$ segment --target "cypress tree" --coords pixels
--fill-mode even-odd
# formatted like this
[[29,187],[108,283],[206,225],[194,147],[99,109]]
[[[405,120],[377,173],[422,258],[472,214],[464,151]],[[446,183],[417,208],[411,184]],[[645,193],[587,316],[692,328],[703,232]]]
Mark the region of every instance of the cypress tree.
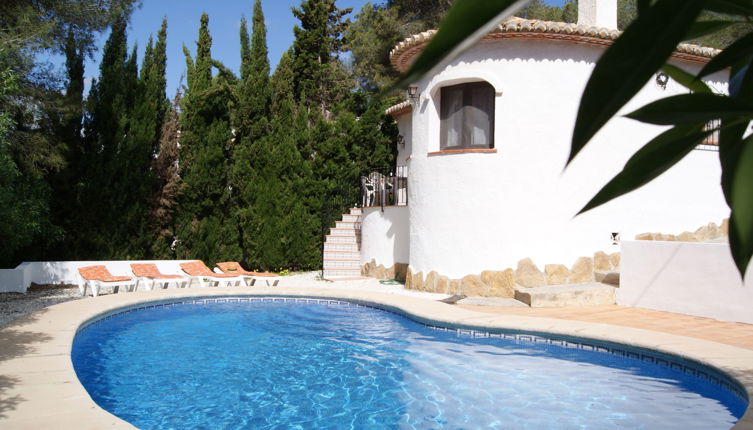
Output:
[[[82,168],[81,161],[82,155],[81,136],[83,113],[84,67],[84,53],[77,45],[73,32],[69,32],[65,47],[67,83],[61,109],[60,122],[58,127],[57,136],[63,148],[62,154],[66,161],[66,166],[59,171],[51,173],[48,179],[52,192],[50,201],[52,221],[55,225],[60,226],[69,236],[76,237],[78,227],[77,220],[82,211],[79,195],[82,178]],[[70,243],[52,249],[48,258],[59,260],[68,259]]]
[[82,215],[80,224],[81,228],[76,255],[76,259],[90,259],[113,258],[113,251],[119,246],[112,230],[118,226],[123,201],[117,193],[122,182],[119,176],[122,171],[118,161],[128,133],[128,118],[132,107],[133,83],[136,79],[128,73],[135,74],[135,58],[128,59],[126,47],[126,19],[122,16],[118,16],[112,26],[111,33],[105,45],[100,71],[99,79],[93,83],[87,102],[88,115],[85,120],[85,131],[84,148],[82,156],[83,176]]
[[171,248],[175,237],[174,216],[177,200],[181,187],[179,172],[179,151],[180,129],[179,116],[180,92],[177,92],[164,121],[160,134],[160,139],[152,167],[155,177],[154,189],[151,199],[151,220],[152,242],[150,254],[153,258],[162,259],[175,259],[175,254]]
[[[166,39],[167,23],[164,18],[155,46],[150,36],[146,49],[134,95],[134,107],[130,122],[130,130],[127,140],[127,145],[121,156],[122,177],[124,186],[120,193],[123,198],[122,219],[122,243],[119,253],[121,258],[144,258],[149,256],[152,240],[149,228],[150,219],[148,202],[153,192],[155,178],[151,165],[159,142],[163,119],[169,104],[165,96]],[[129,64],[136,62],[134,53]],[[134,71],[130,70],[128,76]]]
[[[208,15],[202,14],[195,61],[191,57],[190,52],[184,47],[186,56],[188,85],[183,101],[181,124],[181,157],[180,164],[183,186],[179,201],[179,209],[176,214],[176,235],[181,244],[176,250],[179,257],[203,259],[210,263],[226,259],[240,259],[240,251],[238,245],[237,230],[228,213],[231,186],[227,179],[228,174],[227,155],[232,136],[230,126],[230,107],[228,101],[233,98],[232,87],[235,83],[229,72],[211,58],[211,37],[208,30]],[[217,65],[220,70],[216,80],[212,80],[212,65]]]
[[260,187],[260,170],[268,160],[268,152],[272,150],[270,146],[261,144],[260,140],[269,133],[268,123],[271,94],[269,86],[269,66],[266,39],[266,29],[260,0],[256,0],[253,9],[251,46],[245,27],[245,20],[241,26],[241,80],[239,90],[239,100],[235,115],[235,145],[233,153],[233,167],[231,173],[231,184],[234,192],[233,207],[233,216],[237,224],[239,245],[243,252],[242,261],[250,261],[253,250],[259,248],[257,237],[253,232],[258,229],[255,224],[262,221],[257,215],[258,206],[257,195],[269,189]]

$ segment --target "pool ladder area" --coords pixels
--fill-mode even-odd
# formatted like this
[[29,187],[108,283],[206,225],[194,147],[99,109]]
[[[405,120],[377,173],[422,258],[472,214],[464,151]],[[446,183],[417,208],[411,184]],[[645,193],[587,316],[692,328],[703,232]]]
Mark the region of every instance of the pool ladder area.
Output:
[[330,234],[326,236],[323,255],[323,278],[331,281],[361,279],[360,245],[361,241],[361,219],[362,215],[361,208],[351,208],[347,214],[343,214],[341,220],[336,222],[336,226],[330,229]]

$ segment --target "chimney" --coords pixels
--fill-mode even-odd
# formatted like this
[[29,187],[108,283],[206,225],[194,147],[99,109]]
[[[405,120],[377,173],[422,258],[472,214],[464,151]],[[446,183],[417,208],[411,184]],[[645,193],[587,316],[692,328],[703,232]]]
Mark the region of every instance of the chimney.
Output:
[[617,29],[617,0],[578,0],[578,17],[577,24],[580,25],[603,27],[610,29]]

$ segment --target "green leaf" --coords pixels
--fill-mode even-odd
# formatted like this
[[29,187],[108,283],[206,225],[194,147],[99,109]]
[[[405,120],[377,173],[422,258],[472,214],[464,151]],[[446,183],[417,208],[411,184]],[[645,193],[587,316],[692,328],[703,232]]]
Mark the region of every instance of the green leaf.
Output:
[[643,86],[666,61],[693,25],[705,2],[701,0],[660,0],[638,16],[598,61],[587,84],[582,97],[573,133],[569,163],[586,144]]
[[[737,162],[740,158],[740,153],[742,150],[742,140],[747,128],[747,122],[742,122],[736,123],[732,120],[723,120],[720,135],[719,156],[722,169],[721,182],[722,189],[727,202],[731,207],[731,189]],[[750,65],[745,65],[740,64],[732,66],[730,73],[731,77],[729,87],[730,97],[746,100],[753,99],[753,73]]]
[[599,206],[642,186],[659,176],[679,161],[699,144],[710,134],[713,130],[703,130],[704,124],[677,126],[662,133],[650,141],[627,161],[622,171],[609,182],[581,209],[580,214]]
[[626,117],[647,123],[662,125],[668,125],[694,123],[703,121],[707,122],[716,119],[740,119],[753,117],[753,103],[726,96],[701,93],[672,96],[658,100],[642,107],[637,110],[626,115]]
[[699,21],[695,22],[689,31],[685,36],[683,40],[686,41],[699,38],[722,30],[733,24],[739,23],[741,21],[721,20],[709,20],[707,21]]
[[530,0],[457,0],[443,20],[438,31],[411,66],[409,70],[389,89],[385,93],[403,87],[420,79],[424,76],[440,69],[450,62],[461,52],[474,44],[478,40],[494,28],[503,19],[511,15]]
[[753,16],[753,2],[750,0],[709,0],[703,9],[713,12],[730,15]]
[[637,0],[636,5],[638,12],[639,15],[644,13],[650,8],[651,4],[651,0]]
[[668,63],[662,66],[662,71],[674,80],[688,89],[696,93],[704,93],[713,94],[712,90],[702,81],[696,79],[694,75],[678,67]]
[[699,73],[699,78],[732,66],[746,60],[749,61],[753,53],[753,33],[750,33],[738,39],[709,61]]
[[729,238],[732,255],[740,274],[744,276],[749,262],[753,254],[753,194],[751,190],[753,183],[753,134],[742,141],[740,156],[734,168],[734,172],[732,176],[730,206],[731,210]]

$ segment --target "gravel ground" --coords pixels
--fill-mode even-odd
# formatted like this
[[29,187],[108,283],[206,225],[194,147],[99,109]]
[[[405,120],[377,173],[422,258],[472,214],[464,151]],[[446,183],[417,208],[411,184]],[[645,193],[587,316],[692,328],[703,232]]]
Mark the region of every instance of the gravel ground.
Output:
[[[34,285],[25,293],[0,293],[0,329],[15,319],[43,308],[67,301],[81,299],[78,287],[73,285]],[[385,285],[372,278],[348,281],[331,282],[319,280],[319,271],[292,274],[281,278],[280,286],[307,288],[326,288],[356,290],[378,291],[388,294],[399,294],[438,300],[449,296],[445,294],[437,294],[406,290],[403,285]],[[104,288],[100,291],[101,295],[112,294],[111,288]]]
[[54,286],[34,286],[29,289],[26,294],[20,293],[0,293],[0,327],[4,327],[13,320],[29,313],[60,303],[81,298],[79,290],[77,286],[67,285],[56,285]]

